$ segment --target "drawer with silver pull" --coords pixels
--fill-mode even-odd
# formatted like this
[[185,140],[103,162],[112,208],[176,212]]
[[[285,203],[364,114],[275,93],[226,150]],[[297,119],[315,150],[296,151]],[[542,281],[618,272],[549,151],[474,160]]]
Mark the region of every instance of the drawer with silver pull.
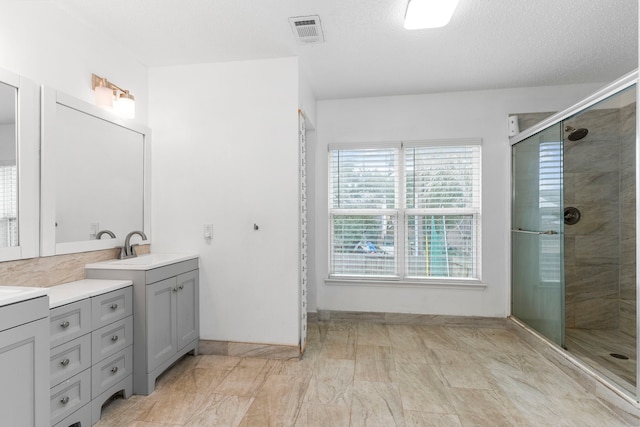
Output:
[[51,425],[54,425],[86,404],[90,402],[91,398],[91,392],[90,388],[91,378],[91,369],[87,369],[79,374],[51,388],[50,397]]
[[50,386],[52,387],[66,380],[91,366],[91,334],[86,334],[81,337],[51,349],[50,358]]
[[133,372],[133,347],[129,346],[124,350],[111,356],[92,366],[92,398],[96,397],[110,387],[122,380]]
[[132,287],[130,286],[115,291],[99,295],[91,298],[92,308],[92,329],[98,329],[113,322],[129,316],[133,314],[132,305],[133,300],[132,295]]
[[91,404],[87,404],[61,421],[53,427],[83,427],[92,425],[92,419]]
[[89,299],[79,301],[54,308],[50,310],[50,345],[52,348],[71,340],[91,332],[91,303]]
[[92,363],[96,363],[104,359],[133,344],[133,316],[118,321],[92,332]]

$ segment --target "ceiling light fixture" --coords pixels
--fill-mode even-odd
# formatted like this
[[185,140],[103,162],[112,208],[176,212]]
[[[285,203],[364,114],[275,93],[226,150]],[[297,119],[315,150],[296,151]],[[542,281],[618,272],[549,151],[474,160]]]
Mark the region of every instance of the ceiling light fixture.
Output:
[[404,28],[411,30],[415,29],[434,28],[442,27],[448,24],[456,8],[458,0],[409,0],[407,6],[405,17]]
[[97,106],[113,111],[124,118],[131,119],[135,119],[135,98],[129,91],[118,86],[110,82],[105,78],[92,74],[92,89],[95,93],[95,102]]

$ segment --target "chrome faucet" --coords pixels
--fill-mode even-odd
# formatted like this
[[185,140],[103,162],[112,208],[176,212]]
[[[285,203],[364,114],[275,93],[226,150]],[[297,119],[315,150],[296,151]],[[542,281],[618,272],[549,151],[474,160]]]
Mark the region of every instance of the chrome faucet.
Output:
[[104,229],[106,230],[102,230],[97,233],[95,239],[97,240],[101,239],[102,235],[107,234],[112,238],[115,239],[116,237],[114,233],[112,231],[108,230]]
[[147,240],[147,237],[145,233],[141,231],[132,231],[126,236],[125,240],[124,247],[122,247],[120,252],[119,259],[131,258],[137,256],[135,248],[138,244],[130,244],[131,237],[137,234],[144,240]]

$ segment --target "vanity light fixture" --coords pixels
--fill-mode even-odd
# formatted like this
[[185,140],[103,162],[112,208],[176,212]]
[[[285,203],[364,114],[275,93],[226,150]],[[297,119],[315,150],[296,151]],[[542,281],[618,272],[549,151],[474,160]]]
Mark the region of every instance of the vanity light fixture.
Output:
[[448,24],[457,6],[458,0],[408,0],[407,8],[405,16],[404,28],[411,30],[415,29],[434,28],[442,27]]
[[123,89],[116,85],[110,82],[105,78],[92,74],[92,89],[95,93],[95,102],[97,106],[114,111],[123,118],[131,119],[135,118],[135,97],[127,90]]

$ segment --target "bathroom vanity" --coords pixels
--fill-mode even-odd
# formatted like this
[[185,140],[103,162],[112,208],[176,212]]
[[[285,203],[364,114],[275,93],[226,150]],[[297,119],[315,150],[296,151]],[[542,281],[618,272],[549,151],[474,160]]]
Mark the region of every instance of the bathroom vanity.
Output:
[[113,260],[86,265],[86,277],[94,279],[112,279],[129,280],[133,281],[134,305],[134,343],[133,350],[134,366],[133,389],[134,394],[148,395],[154,390],[157,377],[180,358],[188,353],[197,354],[199,337],[199,272],[197,255],[152,253],[122,260]]
[[49,424],[49,362],[49,337],[48,328],[49,300],[46,289],[22,287],[2,286],[0,290],[0,375],[3,385],[0,389],[0,413],[2,417],[0,424],[10,426],[43,426]]
[[91,426],[100,419],[102,406],[116,393],[121,392],[126,399],[132,394],[133,378],[133,305],[132,282],[128,280],[82,280],[50,287],[49,337],[51,349],[49,361],[50,375],[50,425],[56,427],[81,426]]

